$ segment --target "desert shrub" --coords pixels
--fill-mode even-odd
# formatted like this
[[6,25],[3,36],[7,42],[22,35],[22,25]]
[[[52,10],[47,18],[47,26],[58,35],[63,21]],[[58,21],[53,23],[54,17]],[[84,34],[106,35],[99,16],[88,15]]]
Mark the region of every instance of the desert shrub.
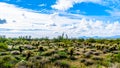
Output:
[[116,62],[120,63],[120,53],[116,54],[113,56],[113,61]]
[[9,52],[0,52],[1,57],[2,56],[5,55],[9,55]]
[[42,59],[42,56],[35,56],[36,59]]
[[40,43],[41,42],[35,42],[37,43],[33,42],[32,45],[33,46],[38,47]]
[[103,49],[103,53],[105,54],[105,53],[109,52],[109,49]]
[[7,41],[7,39],[5,38],[0,37],[0,42],[4,42],[3,43]]
[[88,52],[84,54],[85,59],[86,58],[90,58],[91,57],[91,53],[89,52]]
[[35,48],[31,45],[24,45],[23,47],[26,49],[31,50]]
[[16,64],[15,63],[15,68],[32,68],[33,64],[33,63],[27,61],[21,60],[21,61]]
[[28,44],[29,44],[29,41],[25,40],[24,42],[21,43]]
[[2,52],[7,51],[5,49],[1,49],[0,47],[0,52]]
[[42,53],[41,55],[45,56],[49,56],[55,53],[52,49],[51,51],[47,51]]
[[13,57],[17,60],[21,60],[21,57],[19,56],[15,56]]
[[81,58],[80,61],[81,63],[86,62],[86,59],[85,58]]
[[0,68],[12,68],[13,66],[14,65],[9,62],[3,62],[1,59],[0,62]]
[[18,62],[14,57],[7,55],[9,56],[4,56],[0,57],[0,68],[13,68],[14,64]]
[[44,49],[42,46],[39,46],[38,48],[38,52],[39,50],[40,52],[45,50]]
[[80,55],[82,53],[78,52],[75,52],[75,55]]
[[21,53],[18,51],[12,51],[11,54],[14,55],[19,55]]
[[48,59],[44,59],[40,61],[39,64],[39,68],[47,68],[49,67],[46,67],[46,64],[50,63],[50,60]]
[[53,55],[53,56],[49,58],[52,62],[57,60],[61,58],[60,57],[58,54],[57,54]]
[[70,66],[67,62],[63,61],[63,63],[62,61],[60,67],[65,68],[70,68]]
[[100,60],[95,63],[102,65],[106,67],[109,67],[111,64],[112,59],[110,55],[108,55],[108,57],[107,55],[105,59],[101,61],[102,60]]
[[98,56],[93,56],[92,59],[97,61],[98,60],[102,61],[104,59],[102,57]]
[[119,54],[120,52],[120,51],[112,51],[113,54]]
[[70,56],[70,59],[72,60],[76,60],[78,59],[74,56]]
[[112,63],[107,60],[103,60],[105,61],[101,61],[97,62],[97,63],[106,67],[109,67],[111,64]]
[[34,56],[34,52],[30,50],[25,50],[27,51],[23,51],[21,55],[22,57],[26,57],[26,59],[30,57]]
[[7,55],[8,56],[3,56],[2,59],[3,60],[6,62],[11,61],[9,62],[15,63],[16,61],[16,60],[13,56]]
[[120,63],[115,63],[111,65],[110,68],[120,68]]
[[120,50],[120,45],[118,45],[118,50]]
[[97,56],[101,54],[100,52],[94,52],[93,54]]
[[22,57],[25,57],[26,56],[26,52],[25,51],[22,53]]
[[90,60],[87,60],[83,63],[87,66],[95,64],[94,63],[94,61]]
[[3,49],[7,50],[8,49],[8,45],[4,43],[0,43],[0,49]]
[[70,68],[70,65],[65,61],[56,61],[54,65],[56,66],[60,66],[60,68]]
[[58,55],[61,57],[59,58],[67,58],[67,53],[65,52],[60,51],[59,53],[58,51]]

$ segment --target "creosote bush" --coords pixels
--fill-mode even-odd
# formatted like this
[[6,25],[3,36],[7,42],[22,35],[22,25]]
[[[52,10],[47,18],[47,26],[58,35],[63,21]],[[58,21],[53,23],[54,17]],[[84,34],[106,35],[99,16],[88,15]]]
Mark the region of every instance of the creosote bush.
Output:
[[8,45],[4,43],[0,43],[0,49],[3,49],[7,50],[8,49]]
[[56,61],[54,65],[56,66],[60,66],[60,68],[70,68],[70,65],[65,61]]
[[67,53],[62,51],[58,52],[58,54],[60,57],[61,58],[67,58]]
[[0,68],[13,68],[13,66],[16,65],[14,64],[18,62],[15,58],[9,55],[5,56],[0,57]]

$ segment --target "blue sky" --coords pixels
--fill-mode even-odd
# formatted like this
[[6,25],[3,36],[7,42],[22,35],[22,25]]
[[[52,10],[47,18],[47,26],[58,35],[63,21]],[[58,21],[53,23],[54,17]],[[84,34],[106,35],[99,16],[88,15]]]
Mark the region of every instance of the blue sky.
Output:
[[[105,10],[111,10],[113,9],[109,6],[107,6],[99,4],[92,2],[80,2],[82,3],[77,3],[72,5],[74,6],[69,8],[68,6],[68,10],[64,10],[67,12],[77,14],[89,15],[94,16],[99,16],[97,15],[104,16],[110,16],[110,13]],[[41,10],[51,11],[55,9],[51,7],[51,6],[55,4],[56,4],[57,0],[51,0],[53,1],[49,0],[1,0],[0,2],[5,2],[5,3],[17,5],[19,7],[25,8],[37,11],[43,11]],[[46,11],[41,12],[43,13]]]
[[0,0],[0,35],[12,36],[29,35],[33,35],[33,37],[44,37],[46,36],[51,37],[55,37],[62,34],[63,32],[67,34],[71,37],[90,36],[110,36],[119,35],[120,33],[120,1],[118,0],[111,1],[107,0]]

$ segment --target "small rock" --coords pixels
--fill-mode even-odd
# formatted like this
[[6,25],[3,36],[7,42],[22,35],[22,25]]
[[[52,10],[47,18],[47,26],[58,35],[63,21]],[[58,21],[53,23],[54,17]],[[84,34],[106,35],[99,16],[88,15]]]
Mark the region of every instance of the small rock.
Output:
[[25,45],[24,48],[31,50],[34,49],[33,46],[29,45]]

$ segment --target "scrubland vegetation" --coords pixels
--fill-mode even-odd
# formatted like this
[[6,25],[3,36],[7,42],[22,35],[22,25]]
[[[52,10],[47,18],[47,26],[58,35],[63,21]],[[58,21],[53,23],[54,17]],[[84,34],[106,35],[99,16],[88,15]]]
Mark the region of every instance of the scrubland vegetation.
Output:
[[45,38],[31,39],[31,37],[25,37],[27,38],[22,37],[18,38],[8,38],[0,37],[0,68],[120,68],[120,39],[95,39],[91,38],[87,39],[79,38],[81,39],[69,39],[66,35],[66,37],[63,35],[56,38],[51,39]]

